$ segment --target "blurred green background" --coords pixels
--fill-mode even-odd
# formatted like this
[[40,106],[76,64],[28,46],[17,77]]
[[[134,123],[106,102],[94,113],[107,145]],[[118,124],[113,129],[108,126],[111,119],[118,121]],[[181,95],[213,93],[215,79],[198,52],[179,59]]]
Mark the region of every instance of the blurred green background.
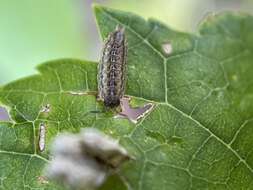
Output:
[[35,66],[40,63],[49,60],[68,57],[92,60],[98,60],[102,44],[97,31],[95,21],[92,12],[92,3],[99,3],[114,8],[134,12],[146,18],[151,17],[159,19],[170,26],[179,30],[191,32],[195,30],[198,22],[206,15],[210,12],[217,12],[223,10],[239,10],[253,13],[253,4],[252,0],[130,0],[126,1],[122,0],[99,0],[95,1],[89,0],[0,0],[0,86],[12,80],[32,74],[36,73]]

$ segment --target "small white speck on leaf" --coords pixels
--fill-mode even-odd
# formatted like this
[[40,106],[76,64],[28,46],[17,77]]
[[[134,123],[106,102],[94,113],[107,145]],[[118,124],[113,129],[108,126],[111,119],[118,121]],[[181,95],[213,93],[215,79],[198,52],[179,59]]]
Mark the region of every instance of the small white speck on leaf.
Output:
[[172,47],[171,43],[167,42],[166,42],[162,44],[162,47],[163,51],[166,55],[170,55],[172,52]]
[[42,176],[40,176],[36,179],[38,179],[39,183],[44,184],[48,184],[49,182],[46,177]]
[[45,113],[49,113],[50,111],[50,104],[45,104],[47,105],[43,106],[40,112]]
[[45,171],[47,177],[61,183],[70,189],[87,189],[91,190],[96,189],[103,184],[106,179],[111,173],[114,170],[120,167],[120,165],[130,158],[126,150],[115,140],[95,129],[91,128],[82,129],[80,134],[70,134],[66,133],[58,136],[53,143],[52,148],[52,160],[47,167]]

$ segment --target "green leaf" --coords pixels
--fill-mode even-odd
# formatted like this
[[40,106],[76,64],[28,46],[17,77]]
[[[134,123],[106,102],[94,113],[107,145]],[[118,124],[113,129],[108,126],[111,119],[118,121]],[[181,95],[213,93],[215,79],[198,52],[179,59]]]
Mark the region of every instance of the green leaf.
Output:
[[[117,175],[111,176],[102,188],[103,190],[116,189],[175,190],[194,189],[253,189],[253,72],[253,34],[253,17],[249,15],[233,13],[224,13],[208,17],[199,27],[199,32],[195,35],[175,31],[153,19],[147,21],[133,14],[96,6],[95,13],[102,38],[106,37],[118,24],[125,27],[129,46],[127,95],[132,96],[135,105],[143,101],[152,102],[156,105],[153,111],[136,125],[125,119],[114,119],[111,113],[94,114],[93,110],[102,110],[103,107],[90,92],[96,91],[96,64],[91,62],[72,60],[58,60],[43,64],[38,68],[39,74],[6,85],[0,92],[0,98],[3,105],[8,106],[13,122],[0,124],[0,184],[2,189],[23,189],[34,188],[55,189],[59,187],[52,183],[42,183],[40,179],[44,165],[50,159],[48,149],[51,139],[60,132],[65,131],[77,132],[81,127],[95,127],[114,137],[119,139],[121,143],[135,159],[125,164]],[[38,150],[38,128],[41,122],[46,123],[47,129],[46,149],[43,153]],[[172,48],[172,54],[164,53],[163,44],[170,44]],[[50,113],[43,113],[39,112],[46,104],[50,104]],[[82,95],[75,92],[82,92]]]

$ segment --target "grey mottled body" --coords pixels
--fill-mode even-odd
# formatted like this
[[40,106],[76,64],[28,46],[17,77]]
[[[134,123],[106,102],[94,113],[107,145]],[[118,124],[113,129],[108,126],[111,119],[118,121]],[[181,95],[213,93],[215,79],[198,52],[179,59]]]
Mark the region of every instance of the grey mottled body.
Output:
[[120,104],[120,100],[124,94],[126,83],[126,67],[127,47],[125,35],[124,28],[117,26],[114,32],[109,35],[105,43],[103,50],[101,59],[98,68],[98,98],[104,101],[105,106],[110,108],[116,107]]

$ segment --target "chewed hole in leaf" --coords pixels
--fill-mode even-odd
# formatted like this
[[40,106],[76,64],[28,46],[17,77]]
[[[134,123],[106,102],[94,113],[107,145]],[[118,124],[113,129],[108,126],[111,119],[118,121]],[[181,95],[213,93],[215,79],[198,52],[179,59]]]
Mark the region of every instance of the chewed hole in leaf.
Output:
[[10,116],[6,108],[2,107],[0,107],[0,121],[11,121]]
[[146,104],[145,105],[141,107],[133,108],[130,105],[130,100],[132,100],[128,97],[123,97],[121,100],[121,107],[122,111],[117,115],[114,117],[119,118],[126,118],[130,120],[131,122],[136,123],[142,118],[152,111],[154,104],[150,103]]

